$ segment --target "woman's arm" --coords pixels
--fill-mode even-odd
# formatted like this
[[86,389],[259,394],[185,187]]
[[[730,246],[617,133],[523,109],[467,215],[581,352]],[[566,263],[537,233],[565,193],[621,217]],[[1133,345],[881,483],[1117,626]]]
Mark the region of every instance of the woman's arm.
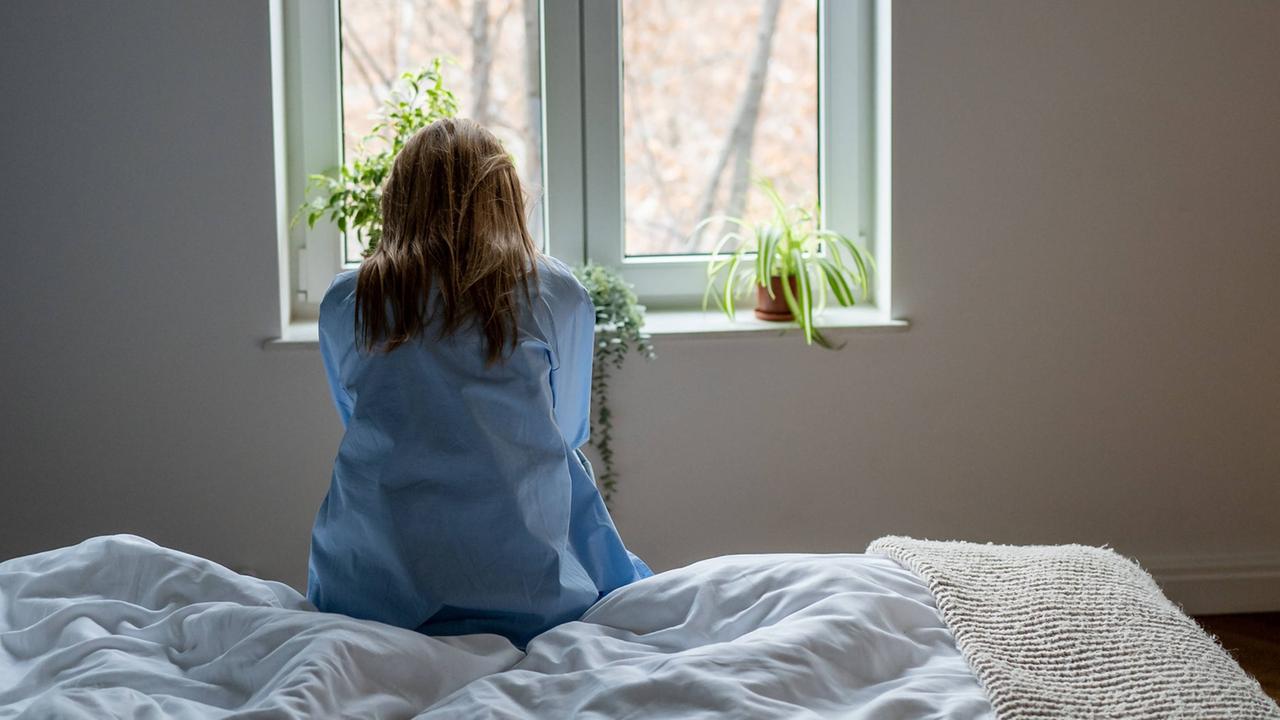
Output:
[[322,301],[318,329],[320,350],[332,398],[345,428],[353,411],[353,400],[341,383],[341,364],[348,354],[355,351],[353,323],[343,308],[351,306],[346,287],[338,287],[344,278],[340,274],[331,285]]
[[590,430],[590,410],[594,340],[595,312],[588,293],[576,281],[571,280],[571,292],[555,321],[558,368],[552,372],[556,420],[570,448],[579,448],[588,441]]
[[344,427],[347,425],[353,410],[353,401],[341,384],[339,368],[340,364],[338,359],[340,351],[335,348],[331,337],[322,328],[320,332],[320,349],[332,398]]

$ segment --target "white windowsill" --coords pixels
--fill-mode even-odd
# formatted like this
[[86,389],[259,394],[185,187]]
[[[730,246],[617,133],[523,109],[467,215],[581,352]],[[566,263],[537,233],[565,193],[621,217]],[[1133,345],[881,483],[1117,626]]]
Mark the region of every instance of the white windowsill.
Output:
[[284,350],[318,348],[318,322],[314,320],[292,321],[285,329],[282,337],[268,339],[263,344],[263,348],[269,350]]
[[[771,336],[794,335],[801,331],[790,323],[767,322],[756,319],[749,307],[738,312],[737,320],[730,320],[720,311],[682,310],[652,310],[646,313],[645,330],[654,336],[664,338],[693,338],[732,337],[747,334],[766,334]],[[837,336],[850,332],[899,332],[910,328],[907,320],[887,319],[876,308],[828,308],[819,318],[818,326],[825,330],[833,330]],[[305,349],[318,347],[318,326],[316,320],[291,323],[282,337],[267,340],[262,347],[269,350]]]
[[[793,323],[771,322],[756,319],[749,305],[737,311],[736,318],[731,320],[720,310],[651,310],[646,313],[645,331],[664,338],[734,336],[749,334],[791,335],[802,332]],[[909,321],[888,318],[875,308],[827,308],[817,319],[817,326],[823,330],[848,331],[902,331],[909,327]]]

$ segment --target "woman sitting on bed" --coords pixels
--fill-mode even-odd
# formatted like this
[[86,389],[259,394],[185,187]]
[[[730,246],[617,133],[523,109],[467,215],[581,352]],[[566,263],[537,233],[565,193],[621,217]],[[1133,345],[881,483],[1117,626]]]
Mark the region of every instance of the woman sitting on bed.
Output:
[[491,133],[469,120],[445,119],[420,130],[398,155],[381,199],[382,241],[358,270],[339,274],[321,302],[320,345],[332,395],[345,427],[329,490],[314,522],[307,594],[317,608],[439,635],[498,633],[521,645],[548,628],[575,619],[606,593],[652,573],[644,563],[626,550],[602,502],[581,447],[588,438],[594,311],[587,293],[563,264],[538,252],[527,230],[522,189],[509,155]]

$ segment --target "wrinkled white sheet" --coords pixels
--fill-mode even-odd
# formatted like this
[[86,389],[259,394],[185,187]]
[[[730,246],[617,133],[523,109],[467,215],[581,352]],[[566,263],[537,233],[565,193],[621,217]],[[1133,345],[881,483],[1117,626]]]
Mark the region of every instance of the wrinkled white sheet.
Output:
[[95,538],[80,545],[0,563],[0,717],[59,718],[566,717],[708,717],[991,718],[991,708],[955,646],[921,580],[888,559],[859,555],[769,555],[716,558],[655,576],[617,591],[593,607],[582,620],[543,633],[522,653],[495,635],[434,639],[409,631],[314,611],[299,594],[284,585],[241,576],[206,560],[163,548],[131,535]]

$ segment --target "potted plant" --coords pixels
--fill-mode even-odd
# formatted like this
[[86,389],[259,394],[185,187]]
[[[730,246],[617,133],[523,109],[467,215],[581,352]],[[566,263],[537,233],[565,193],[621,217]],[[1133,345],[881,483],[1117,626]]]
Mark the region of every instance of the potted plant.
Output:
[[727,229],[716,243],[707,267],[708,282],[703,301],[705,311],[712,296],[730,319],[736,318],[737,300],[744,298],[754,287],[756,299],[755,315],[764,321],[793,322],[802,330],[807,344],[816,344],[827,349],[838,349],[816,328],[815,317],[825,308],[829,294],[841,306],[851,306],[867,295],[870,275],[875,268],[872,256],[847,236],[821,227],[819,209],[785,204],[770,180],[762,178],[755,182],[772,204],[772,217],[765,222],[751,223],[737,217],[715,216],[704,219],[695,229],[696,234],[715,222]]
[[383,103],[378,121],[358,149],[355,159],[325,174],[310,175],[308,186],[309,200],[301,206],[295,219],[304,216],[309,227],[313,226],[326,215],[342,233],[355,233],[363,248],[363,255],[367,257],[378,244],[382,233],[380,202],[383,186],[397,155],[411,137],[420,129],[439,119],[456,116],[459,105],[453,93],[444,86],[441,59],[437,58],[416,72],[406,72]]

